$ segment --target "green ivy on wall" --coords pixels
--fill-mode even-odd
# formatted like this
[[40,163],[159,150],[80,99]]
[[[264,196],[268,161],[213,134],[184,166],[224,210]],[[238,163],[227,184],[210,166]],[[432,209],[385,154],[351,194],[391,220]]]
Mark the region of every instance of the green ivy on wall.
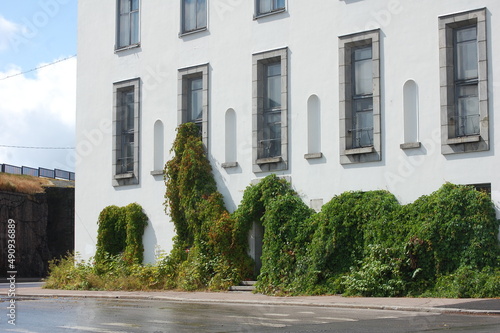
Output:
[[144,251],[142,239],[148,219],[144,213],[141,206],[136,203],[132,203],[124,207],[112,206],[108,206],[101,211],[98,221],[98,225],[97,248],[95,258],[96,264],[103,263],[107,258],[122,255],[125,262],[131,264],[142,264]]
[[225,208],[222,195],[218,192],[210,163],[208,159],[200,136],[198,127],[192,123],[186,123],[178,126],[176,139],[171,150],[175,156],[165,165],[165,182],[166,186],[165,201],[166,211],[170,216],[175,226],[176,235],[172,252],[165,260],[166,273],[173,278],[168,287],[189,290],[204,288],[217,289],[227,289],[232,285],[239,282],[248,275],[251,270],[251,261],[245,251],[246,243],[234,242],[233,235],[239,233],[238,226]]
[[[394,195],[386,191],[348,192],[336,196],[317,213],[308,208],[287,181],[272,174],[264,178],[257,184],[248,186],[236,211],[232,215],[225,210],[222,196],[218,191],[197,127],[193,123],[179,126],[177,138],[172,149],[176,156],[166,164],[166,206],[177,230],[173,250],[164,263],[166,275],[174,277],[168,287],[189,290],[204,288],[224,289],[244,278],[252,277],[254,264],[248,255],[248,235],[253,223],[261,223],[264,229],[262,253],[262,267],[258,276],[257,290],[267,294],[324,294],[343,293],[349,295],[382,296],[420,295],[438,288],[443,291],[443,282],[457,272],[475,272],[485,279],[484,286],[494,286],[499,274],[500,249],[497,237],[499,224],[489,197],[471,187],[446,184],[439,190],[408,205],[400,205]],[[474,294],[495,294],[495,287],[487,288]],[[462,281],[460,274],[455,281]]]

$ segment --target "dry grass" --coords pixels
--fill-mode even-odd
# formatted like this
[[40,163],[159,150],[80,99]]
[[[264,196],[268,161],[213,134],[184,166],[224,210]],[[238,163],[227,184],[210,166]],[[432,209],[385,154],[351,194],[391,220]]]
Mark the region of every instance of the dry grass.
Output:
[[41,193],[45,192],[43,186],[49,186],[53,185],[49,179],[24,175],[17,175],[5,173],[0,173],[0,191],[14,192],[19,193],[30,194]]

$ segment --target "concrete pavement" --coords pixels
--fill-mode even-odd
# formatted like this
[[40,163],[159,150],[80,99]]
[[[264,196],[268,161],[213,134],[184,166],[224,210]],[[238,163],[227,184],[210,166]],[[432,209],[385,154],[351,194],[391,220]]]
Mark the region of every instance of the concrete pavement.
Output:
[[[329,296],[308,296],[286,297],[268,296],[256,293],[244,292],[191,292],[169,291],[91,291],[43,289],[40,284],[26,283],[17,283],[16,288],[16,294],[17,298],[41,297],[65,297],[88,298],[127,299],[173,301],[191,303],[241,303],[245,304],[317,306],[327,307],[390,310],[439,313],[449,313],[487,315],[500,315],[500,298],[492,299],[455,299],[433,298],[376,298]],[[8,294],[7,284],[0,284],[0,297],[6,299]]]

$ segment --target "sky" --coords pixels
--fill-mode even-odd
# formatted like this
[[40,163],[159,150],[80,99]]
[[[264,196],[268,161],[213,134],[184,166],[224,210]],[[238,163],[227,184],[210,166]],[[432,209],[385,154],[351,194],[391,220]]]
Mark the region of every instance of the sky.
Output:
[[[24,166],[74,171],[74,149],[55,149],[75,147],[75,125],[77,42],[77,0],[0,0],[0,163]],[[20,147],[37,147],[35,148],[15,148],[11,146]]]

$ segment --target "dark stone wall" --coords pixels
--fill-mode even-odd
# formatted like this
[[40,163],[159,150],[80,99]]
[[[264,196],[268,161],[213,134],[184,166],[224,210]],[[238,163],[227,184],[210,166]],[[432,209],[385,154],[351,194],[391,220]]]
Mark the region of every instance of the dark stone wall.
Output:
[[48,268],[48,261],[55,257],[59,257],[69,251],[74,251],[74,188],[47,188],[47,192],[33,195],[5,192],[0,192],[0,277],[6,277],[8,269],[7,223],[10,218],[16,222],[16,269],[18,278],[41,277],[46,276]]
[[48,209],[47,237],[49,250],[52,258],[59,258],[74,250],[74,222],[75,210],[74,212],[75,203],[74,188],[65,188],[51,187],[46,189]]

